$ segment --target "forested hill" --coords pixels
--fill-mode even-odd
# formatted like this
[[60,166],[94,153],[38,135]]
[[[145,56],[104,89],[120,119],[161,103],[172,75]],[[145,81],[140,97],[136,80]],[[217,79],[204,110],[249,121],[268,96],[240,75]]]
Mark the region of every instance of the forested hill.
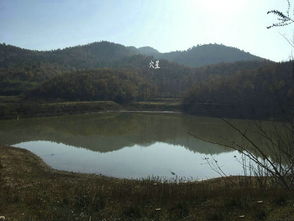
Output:
[[255,56],[249,53],[236,48],[224,46],[225,45],[211,44],[206,45],[201,45],[193,47],[185,51],[178,51],[166,53],[158,54],[154,54],[154,56],[160,58],[164,59],[184,65],[192,67],[198,67],[206,65],[221,63],[230,63],[240,61],[261,61],[265,59]]
[[[180,64],[181,59],[172,62],[167,59],[160,59],[160,69],[149,69],[149,61],[157,59],[155,54],[159,55],[160,53],[154,49],[147,47],[138,49],[108,42],[99,42],[91,44],[58,50],[48,51],[37,51],[22,49],[11,45],[0,44],[0,96],[18,95],[25,95],[25,97],[34,99],[79,100],[113,100],[120,103],[129,102],[135,100],[147,100],[151,98],[179,98],[183,97],[185,93],[195,85],[197,85],[212,81],[220,81],[224,78],[230,78],[238,74],[238,76],[244,73],[258,73],[258,69],[270,65],[271,68],[275,69],[275,63],[259,58],[254,60],[253,56],[247,54],[247,59],[251,56],[252,60],[229,63],[225,62],[198,67],[191,67]],[[188,54],[195,55],[196,59],[196,52],[199,48],[210,48],[210,52],[206,54],[202,54],[207,56],[214,51],[211,48],[219,47],[226,51],[225,46],[209,45],[207,46],[200,46],[184,52],[176,52],[171,54],[189,58]],[[217,61],[215,51],[214,58],[211,54],[211,60]],[[222,58],[230,57],[224,52]],[[238,51],[245,57],[246,53]],[[232,49],[237,53],[238,49]],[[240,56],[234,55],[236,59]],[[175,55],[172,59],[176,59]]]
[[[160,60],[160,69],[155,70],[148,67],[151,58],[143,55],[135,55],[113,62],[110,69],[112,70],[109,77],[113,76],[121,70],[138,74],[139,77],[133,78],[133,84],[138,85],[143,84],[138,81],[140,77],[146,84],[152,85],[152,94],[147,93],[153,97],[182,97],[184,93],[196,83],[207,80],[212,76],[228,76],[233,75],[238,72],[254,70],[271,62],[264,62],[254,61],[246,62],[224,63],[195,68],[191,68],[164,60]],[[14,67],[4,68],[0,68],[0,95],[19,95],[25,93],[34,88],[38,87],[49,89],[48,84],[51,91],[59,91],[59,89],[51,87],[58,82],[64,82],[58,85],[65,89],[70,85],[71,89],[76,92],[80,90],[80,87],[76,87],[84,82],[76,74],[72,75],[65,75],[68,73],[77,73],[92,82],[96,82],[96,77],[90,76],[93,72],[87,71],[92,69],[97,77],[102,76],[97,68],[89,69],[78,69],[74,67],[70,67],[60,64],[37,62],[33,60],[30,62],[24,63]],[[74,99],[74,93],[72,94],[58,97],[67,99],[69,98]],[[49,90],[48,93],[35,93],[45,98],[45,94],[49,95]],[[145,94],[144,96],[139,96],[140,98],[149,99]],[[88,96],[88,100],[99,98],[95,96],[92,98]],[[70,84],[71,80],[77,83]],[[86,84],[85,88],[89,88],[90,86]],[[91,85],[93,88],[99,85]],[[47,82],[44,86],[42,82]],[[57,94],[54,94],[55,98],[57,98]],[[89,78],[83,75],[89,75]],[[84,97],[80,99],[86,99]]]
[[108,42],[96,42],[98,43],[87,44],[89,45],[77,46],[68,48],[49,51],[35,51],[23,49],[13,46],[2,44],[0,44],[0,68],[6,68],[37,65],[44,64],[57,65],[64,68],[69,69],[89,69],[103,67],[109,67],[114,62],[124,58],[130,56],[138,54],[137,48],[131,47],[125,47],[125,46]]
[[[196,84],[193,87],[184,99],[184,106],[186,111],[196,114],[207,114],[211,116],[228,116],[238,118],[248,117],[261,118],[279,118],[283,116],[283,119],[293,116],[294,98],[294,90],[293,61],[278,63],[270,63],[254,70],[238,71],[230,75],[215,75],[206,80]],[[206,104],[204,109],[201,104]]]
[[104,41],[102,41],[80,46],[71,47],[67,48],[49,51],[36,51],[18,48],[18,47],[2,44],[0,44],[0,68],[27,66],[44,64],[57,65],[67,69],[89,69],[105,67],[112,67],[114,63],[132,56],[140,54],[147,56],[153,56],[154,58],[163,59],[190,67],[198,67],[211,64],[224,63],[230,63],[238,61],[260,61],[265,60],[261,58],[235,48],[214,44],[203,45],[194,47],[185,51],[178,51],[166,53],[161,53],[150,47],[134,48],[136,47],[126,47],[122,45]]

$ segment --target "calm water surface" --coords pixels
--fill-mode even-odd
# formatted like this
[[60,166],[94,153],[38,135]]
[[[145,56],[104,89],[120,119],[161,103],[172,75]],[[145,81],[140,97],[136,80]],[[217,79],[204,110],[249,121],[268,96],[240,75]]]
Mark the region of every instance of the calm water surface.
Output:
[[[227,175],[243,175],[242,158],[239,152],[227,146],[233,146],[237,143],[246,145],[245,141],[241,139],[239,135],[221,120],[216,118],[196,117],[182,114],[152,113],[97,113],[99,114],[78,115],[55,117],[0,121],[0,144],[17,146],[31,151],[37,155],[53,168],[70,171],[101,174],[114,177],[131,178],[159,177],[173,179],[181,177],[193,180],[199,180],[221,176],[215,169],[215,161]],[[235,120],[234,123],[240,127],[248,129],[252,122],[243,120]],[[258,137],[256,131],[252,130],[249,134],[258,142],[265,146],[264,141]]]

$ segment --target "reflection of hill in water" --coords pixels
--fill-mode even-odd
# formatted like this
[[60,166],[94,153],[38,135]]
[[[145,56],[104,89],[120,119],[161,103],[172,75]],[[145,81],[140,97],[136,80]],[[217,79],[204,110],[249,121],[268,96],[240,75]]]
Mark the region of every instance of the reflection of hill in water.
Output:
[[[219,153],[232,150],[222,146],[202,141],[201,139],[226,145],[231,145],[233,141],[238,143],[242,142],[239,135],[219,119],[198,117],[179,114],[130,113],[102,113],[104,114],[77,115],[58,117],[43,118],[0,121],[0,143],[10,145],[22,142],[38,140],[47,140],[85,148],[101,152],[113,151],[128,146],[138,145],[147,146],[155,142],[163,142],[176,145],[180,145],[193,151],[203,153],[209,154]],[[238,126],[246,128],[250,121],[238,121]],[[193,133],[197,138],[188,134]],[[256,133],[251,134],[256,137]],[[260,141],[260,138],[255,139]]]
[[159,114],[137,113],[106,113],[102,114],[97,114],[73,116],[28,119],[1,121],[0,128],[0,143],[10,145],[22,142],[38,140],[47,140],[85,148],[101,152],[113,151],[128,146],[138,145],[147,146],[155,142],[163,142],[171,144],[183,146],[193,151],[203,153],[219,153],[230,150],[230,149],[217,145],[210,144],[202,141],[189,135],[187,127],[184,120],[187,116],[179,114]]

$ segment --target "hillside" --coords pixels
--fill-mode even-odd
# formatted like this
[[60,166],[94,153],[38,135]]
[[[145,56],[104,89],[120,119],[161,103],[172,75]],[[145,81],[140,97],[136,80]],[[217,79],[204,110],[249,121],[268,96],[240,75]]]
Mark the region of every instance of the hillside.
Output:
[[122,45],[103,41],[101,42],[97,42],[81,46],[70,47],[68,48],[49,51],[35,51],[24,49],[13,46],[2,44],[0,44],[0,68],[4,68],[17,67],[27,65],[38,65],[41,63],[56,65],[70,69],[74,68],[79,69],[85,69],[102,67],[111,66],[110,64],[115,61],[122,59],[122,58],[138,54],[137,49],[133,47],[126,47]]
[[109,69],[98,69],[94,71],[86,71],[72,72],[57,76],[41,84],[27,93],[28,98],[56,99],[71,100],[111,100],[120,103],[127,103],[137,98],[144,99],[150,96],[150,94],[153,90],[151,85],[146,82],[139,74],[129,71],[125,71]]
[[185,51],[178,51],[166,53],[158,54],[154,54],[154,56],[159,58],[168,60],[172,62],[176,62],[183,65],[191,67],[198,67],[212,64],[225,63],[231,63],[239,61],[260,61],[264,60],[264,59],[243,51],[237,48],[230,47],[222,45],[214,44],[203,45],[195,46]]
[[[185,110],[193,113],[200,108],[194,103],[211,103],[223,105],[229,104],[240,108],[240,103],[247,104],[247,109],[253,105],[262,104],[272,107],[277,104],[272,104],[269,98],[273,97],[271,89],[276,84],[283,86],[280,97],[289,97],[292,93],[291,87],[287,82],[288,72],[283,72],[287,64],[277,64],[257,57],[234,48],[230,48],[222,45],[208,45],[198,46],[186,51],[166,53],[160,53],[151,47],[135,48],[107,42],[97,42],[92,44],[51,51],[33,51],[3,44],[0,45],[0,96],[22,96],[29,100],[41,100],[86,101],[109,100],[121,103],[128,103],[134,101],[142,101],[157,98],[182,98],[189,94],[185,99]],[[160,69],[149,69],[149,62],[160,57]],[[207,65],[198,67],[188,67],[200,65],[201,61]],[[231,116],[230,109],[227,115]],[[221,114],[227,110],[216,113]],[[212,109],[219,110],[216,106]],[[208,113],[206,108],[203,112]]]
[[204,114],[212,116],[227,116],[239,118],[245,117],[266,118],[282,116],[286,117],[291,116],[294,105],[294,91],[293,66],[293,62],[286,62],[277,64],[273,63],[261,67],[257,69],[237,72],[231,75],[213,75],[207,80],[197,85],[196,83],[184,99],[184,107],[186,111],[195,114]]
[[139,53],[144,54],[142,55],[152,56],[156,56],[161,53],[157,50],[151,47],[147,46],[143,47],[138,48]]
[[143,55],[140,53],[151,54],[161,54],[150,47],[145,47],[137,49],[134,47],[130,47],[103,41],[105,42],[98,42],[86,45],[50,51],[35,51],[23,49],[11,45],[0,44],[0,95],[19,95],[37,87],[41,84],[65,73],[74,72],[84,70],[94,70],[98,68],[109,68],[134,70],[140,74],[146,81],[154,85],[154,96],[165,97],[179,97],[196,82],[207,79],[211,75],[227,75],[238,71],[254,69],[264,65],[265,61],[243,61],[236,63],[225,63],[217,64],[195,68],[188,67],[165,59],[160,59],[160,69],[156,70],[149,68],[149,62],[155,57]]
[[147,56],[152,56],[159,59],[163,59],[183,65],[191,67],[198,67],[211,64],[224,63],[230,63],[238,61],[262,61],[263,59],[240,50],[236,48],[228,47],[223,45],[211,44],[194,47],[185,51],[178,51],[166,53],[161,53],[150,47],[143,47],[139,48],[131,47],[126,47],[122,45],[105,41],[101,41],[81,46],[70,47],[68,48],[49,51],[34,51],[3,44],[0,44],[0,68],[16,67],[26,65],[40,65],[40,63],[61,66],[68,69],[76,68],[77,69],[88,69],[104,67],[112,67],[114,62],[136,55],[141,54]]
[[[149,69],[145,63],[148,63],[148,57],[140,55],[129,58],[117,64],[117,68],[101,69],[74,71],[55,76],[43,82],[40,82],[38,86],[29,93],[29,97],[38,97],[44,99],[83,100],[111,100],[118,101],[111,94],[115,92],[124,94],[124,96],[128,94],[133,94],[132,97],[136,100],[147,100],[153,98],[166,98],[170,97],[175,98],[180,98],[192,87],[196,84],[207,81],[211,78],[220,78],[233,76],[240,72],[249,71],[249,72],[268,64],[264,62],[239,62],[231,64],[224,64],[212,65],[199,68],[190,68],[166,61],[162,59],[159,70]],[[138,68],[142,66],[145,68]],[[121,73],[127,73],[123,75]]]
[[155,49],[151,47],[144,47],[138,48],[139,52],[144,55],[148,56],[152,56],[158,59],[165,59],[171,62],[176,62],[176,63],[190,67],[197,67],[221,63],[231,63],[241,61],[262,61],[266,60],[262,58],[241,50],[237,48],[225,46],[226,45],[212,44],[208,44],[202,45],[195,46],[187,50],[181,51],[174,51],[166,53],[161,53]]

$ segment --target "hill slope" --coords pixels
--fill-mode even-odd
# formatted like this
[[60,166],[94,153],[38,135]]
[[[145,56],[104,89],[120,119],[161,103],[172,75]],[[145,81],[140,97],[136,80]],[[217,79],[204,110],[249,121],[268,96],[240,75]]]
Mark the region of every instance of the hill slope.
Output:
[[81,69],[88,69],[109,66],[111,66],[111,63],[126,57],[134,55],[139,53],[136,48],[132,47],[126,47],[122,45],[103,41],[101,42],[97,42],[81,46],[77,46],[68,48],[49,51],[35,51],[18,48],[17,47],[3,44],[0,44],[0,68],[14,67],[18,67],[22,65],[38,65],[41,63],[47,63],[61,66],[70,69],[74,68]]
[[[155,53],[151,54],[146,52],[147,55],[152,55],[158,58],[165,59],[169,61],[178,63],[186,66],[193,67],[198,67],[206,65],[221,63],[230,63],[240,61],[260,61],[264,60],[264,59],[243,51],[239,49],[222,45],[214,44],[208,44],[206,45],[196,46],[189,49],[185,51],[177,51],[166,53]],[[150,52],[152,49],[147,50]],[[143,52],[145,51],[140,51]]]
[[[20,95],[34,88],[38,88],[42,83],[51,81],[50,85],[55,83],[53,79],[62,79],[63,83],[71,81],[63,75],[67,73],[78,73],[82,74],[89,70],[95,70],[99,68],[113,68],[115,73],[119,73],[117,69],[123,69],[137,73],[146,83],[155,86],[152,90],[154,96],[161,97],[182,97],[183,93],[197,82],[208,79],[212,75],[230,75],[236,72],[246,70],[252,70],[265,65],[267,61],[253,56],[245,53],[237,49],[231,49],[224,46],[212,45],[195,47],[190,50],[182,52],[160,53],[150,47],[137,48],[133,47],[129,47],[104,41],[86,45],[50,51],[37,51],[22,49],[11,45],[0,44],[0,95]],[[224,61],[222,58],[233,59],[232,55],[236,55],[234,59],[247,59],[250,61],[243,61],[232,63],[227,63],[215,64],[193,68],[179,64],[179,63],[199,64],[194,62],[200,56],[199,51],[203,50],[203,54],[205,63]],[[160,60],[160,69],[155,70],[149,68],[149,61],[157,57],[162,57]],[[227,52],[227,54],[219,55],[221,51]],[[46,96],[52,92],[47,91]],[[171,62],[168,60],[174,60],[177,62]],[[148,97],[151,95],[148,91]],[[214,53],[214,50],[219,51]],[[76,75],[69,75],[72,77]]]
[[80,46],[78,46],[50,51],[34,51],[3,44],[0,44],[0,68],[15,67],[26,64],[33,65],[31,64],[37,65],[41,63],[48,63],[68,68],[87,69],[103,67],[111,67],[114,62],[136,55],[140,54],[148,56],[153,56],[159,59],[163,59],[190,67],[198,67],[211,64],[224,63],[230,63],[238,61],[262,61],[263,59],[240,50],[236,48],[224,46],[224,45],[211,44],[194,47],[185,51],[178,51],[166,53],[161,53],[150,47],[134,48],[136,47],[126,47],[122,45],[104,41],[102,41]]

